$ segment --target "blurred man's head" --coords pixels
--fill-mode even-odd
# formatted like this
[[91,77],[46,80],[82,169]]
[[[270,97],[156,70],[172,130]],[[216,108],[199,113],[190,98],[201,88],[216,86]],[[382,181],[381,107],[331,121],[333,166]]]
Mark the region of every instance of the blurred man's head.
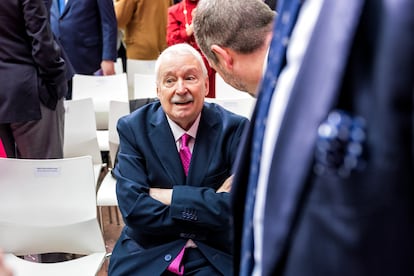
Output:
[[176,44],[168,48],[162,52],[157,61],[155,67],[157,90],[157,94],[163,109],[167,116],[185,130],[189,129],[196,119],[202,110],[205,96],[208,94],[209,84],[207,70],[200,54],[191,46],[187,44]]
[[272,26],[275,14],[262,0],[200,0],[198,4],[196,13],[193,23],[196,40],[200,48],[208,60],[210,64],[222,77],[227,83],[240,90],[254,94],[260,81],[263,70],[263,62],[265,58],[271,38]]

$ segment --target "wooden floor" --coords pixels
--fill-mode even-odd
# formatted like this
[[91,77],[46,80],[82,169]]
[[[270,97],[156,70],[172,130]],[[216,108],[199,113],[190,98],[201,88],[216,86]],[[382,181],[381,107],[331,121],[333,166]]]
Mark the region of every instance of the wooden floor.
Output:
[[[103,233],[105,241],[106,249],[109,254],[112,250],[120,234],[124,224],[123,224],[121,215],[119,212],[118,208],[114,206],[115,207],[102,207],[103,223]],[[96,276],[107,276],[108,261],[107,259],[99,272]],[[119,220],[117,222],[116,216],[117,212]]]

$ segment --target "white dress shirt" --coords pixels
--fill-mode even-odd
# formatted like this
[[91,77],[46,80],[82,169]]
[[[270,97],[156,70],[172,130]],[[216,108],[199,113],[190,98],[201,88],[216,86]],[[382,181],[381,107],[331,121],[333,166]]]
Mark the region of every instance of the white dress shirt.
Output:
[[166,117],[175,140],[177,148],[178,153],[179,152],[181,147],[181,139],[182,135],[186,133],[190,135],[192,137],[189,141],[188,147],[189,147],[192,154],[196,137],[196,136],[201,116],[201,113],[200,113],[193,124],[188,131],[183,130],[180,126],[173,121],[167,116]]

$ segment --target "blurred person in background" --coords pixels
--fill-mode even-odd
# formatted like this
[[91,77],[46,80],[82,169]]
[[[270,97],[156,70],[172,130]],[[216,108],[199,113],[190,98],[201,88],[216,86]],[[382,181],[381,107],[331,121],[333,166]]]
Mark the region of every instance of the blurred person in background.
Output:
[[[117,40],[118,32],[117,23],[114,10],[113,0],[58,0],[52,2],[50,13],[52,30],[64,49],[74,69],[75,73],[87,75],[111,75],[115,74],[115,62],[117,58]],[[70,80],[67,99],[72,99],[72,84]]]
[[135,1],[127,0],[115,0],[115,10],[118,26],[124,33],[123,41],[126,49],[126,55],[127,59],[144,60],[156,60],[161,52],[167,47],[166,37],[167,15],[168,8],[173,4],[172,0],[156,0],[158,1],[148,0]]
[[18,0],[0,1],[0,4],[0,113],[0,137],[8,157],[43,159],[50,158],[63,158],[64,108],[63,103],[67,90],[66,67],[61,50],[55,41],[50,27],[48,13],[43,0],[34,0],[28,1]]

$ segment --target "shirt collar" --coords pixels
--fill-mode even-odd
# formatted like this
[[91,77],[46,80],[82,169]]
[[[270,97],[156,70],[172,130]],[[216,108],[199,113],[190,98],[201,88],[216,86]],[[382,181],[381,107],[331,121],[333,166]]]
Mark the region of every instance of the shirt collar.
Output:
[[183,134],[186,133],[188,134],[195,139],[196,137],[197,132],[201,116],[201,112],[200,112],[195,121],[188,131],[186,131],[173,121],[167,116],[167,120],[176,142],[180,139]]

